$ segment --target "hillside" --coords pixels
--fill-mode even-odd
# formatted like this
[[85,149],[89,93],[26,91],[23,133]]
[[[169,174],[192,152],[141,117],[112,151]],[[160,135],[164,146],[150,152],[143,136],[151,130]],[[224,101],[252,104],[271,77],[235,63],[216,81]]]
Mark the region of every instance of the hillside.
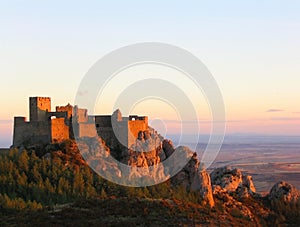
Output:
[[[84,146],[84,141],[77,143],[71,139],[61,143],[51,144],[44,147],[32,147],[25,150],[12,149],[9,153],[0,155],[0,198],[1,226],[10,225],[39,225],[46,223],[57,226],[90,225],[104,226],[131,225],[149,226],[166,225],[189,226],[199,224],[205,226],[277,226],[281,225],[298,226],[300,222],[300,212],[299,191],[291,185],[285,182],[280,182],[273,187],[268,195],[263,196],[255,192],[255,185],[250,176],[244,174],[238,169],[233,169],[226,167],[216,169],[209,175],[205,170],[200,168],[200,163],[195,154],[191,156],[189,163],[175,176],[168,181],[153,186],[141,187],[127,187],[112,183],[102,178],[90,169],[77,147]],[[168,157],[175,149],[170,141],[164,140],[163,145],[157,155]],[[138,164],[140,159],[144,160],[143,165],[148,165],[157,157],[151,153],[147,155],[136,156],[134,163]],[[133,161],[129,157],[122,155],[119,159]],[[98,144],[106,145],[101,140]],[[134,154],[130,150],[128,154]],[[110,152],[108,148],[104,151]]]

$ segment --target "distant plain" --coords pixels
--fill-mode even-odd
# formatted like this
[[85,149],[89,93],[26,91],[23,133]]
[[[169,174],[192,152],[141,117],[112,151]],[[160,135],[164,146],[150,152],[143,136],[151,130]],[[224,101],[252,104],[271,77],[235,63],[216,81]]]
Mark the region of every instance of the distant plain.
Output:
[[[230,137],[226,137],[219,153],[213,164],[208,169],[209,172],[218,167],[226,166],[230,166],[234,168],[238,168],[242,170],[242,172],[252,176],[257,192],[264,193],[268,192],[275,183],[279,181],[287,181],[300,189],[300,137],[278,136],[234,136]],[[199,143],[196,150],[200,159],[207,144],[204,143]]]

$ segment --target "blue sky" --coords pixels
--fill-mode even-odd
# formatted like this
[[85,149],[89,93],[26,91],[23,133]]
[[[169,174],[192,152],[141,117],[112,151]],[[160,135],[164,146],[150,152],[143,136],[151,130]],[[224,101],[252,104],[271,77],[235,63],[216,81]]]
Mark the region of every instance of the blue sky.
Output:
[[[300,79],[300,1],[283,1],[273,0],[271,1],[73,1],[0,1],[0,72],[1,78],[0,105],[6,108],[1,108],[0,117],[0,147],[10,143],[12,131],[12,118],[16,115],[28,115],[28,96],[52,96],[54,106],[73,102],[79,83],[87,71],[99,58],[117,48],[139,42],[165,42],[186,49],[203,61],[212,73],[219,85],[224,97],[228,121],[241,122],[228,125],[228,132],[250,132],[300,135],[300,93],[299,89]],[[279,109],[283,111],[267,112],[271,109]]]

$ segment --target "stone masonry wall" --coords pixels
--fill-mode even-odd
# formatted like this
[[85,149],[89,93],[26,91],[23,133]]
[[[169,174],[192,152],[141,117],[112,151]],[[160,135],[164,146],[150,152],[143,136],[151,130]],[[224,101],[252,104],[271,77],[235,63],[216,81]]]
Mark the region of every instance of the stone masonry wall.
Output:
[[51,119],[51,138],[52,142],[60,142],[64,140],[69,139],[69,128],[65,123],[65,119],[63,118],[54,118],[56,119]]
[[67,116],[69,120],[72,115],[73,117],[73,106],[69,104],[65,106],[56,106],[56,112],[67,112]]
[[[95,137],[97,134],[105,140],[107,144],[118,147],[122,146],[131,147],[131,145],[135,144],[139,132],[144,131],[148,129],[148,118],[145,116],[132,115],[128,117],[122,117],[120,110],[116,110],[112,115],[96,116],[89,116],[86,109],[81,109],[76,106],[73,109],[73,106],[69,104],[65,106],[57,106],[55,112],[51,112],[51,99],[47,97],[30,97],[29,105],[30,109],[30,120],[28,123],[24,117],[15,117],[14,122],[14,130],[13,145],[18,146],[24,144],[30,145],[38,143],[44,144],[52,142],[59,142],[66,139],[74,138],[73,129],[74,127],[74,133],[79,137]],[[111,119],[116,119],[114,127],[112,127]],[[73,117],[73,121],[74,125],[70,123]]]
[[48,121],[44,121],[26,122],[24,117],[15,117],[14,124],[14,131],[13,144],[14,146],[18,146],[24,144],[43,144],[49,143],[51,140],[50,132],[49,123]]
[[135,144],[136,140],[137,137],[138,139],[138,135],[139,131],[144,131],[148,129],[148,121],[144,120],[130,120],[132,121],[128,121],[128,147],[131,147],[131,145]]

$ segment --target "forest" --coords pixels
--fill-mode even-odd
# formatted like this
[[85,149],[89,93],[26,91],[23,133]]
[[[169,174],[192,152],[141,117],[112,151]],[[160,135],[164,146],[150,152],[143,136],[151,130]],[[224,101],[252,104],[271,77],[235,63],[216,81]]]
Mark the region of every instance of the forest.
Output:
[[[51,223],[55,225],[76,224],[115,225],[125,224],[134,225],[141,222],[145,223],[168,224],[172,223],[176,225],[186,224],[221,225],[226,226],[235,225],[240,226],[252,224],[259,226],[278,226],[285,224],[296,227],[300,222],[300,201],[294,204],[276,203],[270,203],[266,197],[241,199],[234,194],[222,196],[215,196],[215,206],[211,208],[203,204],[199,193],[187,191],[184,187],[172,185],[170,180],[154,186],[137,188],[121,186],[107,181],[94,172],[86,165],[78,152],[70,149],[72,141],[65,141],[59,146],[60,150],[46,154],[45,148],[34,150],[25,150],[12,149],[8,152],[0,154],[0,214],[1,218],[0,225],[32,224]],[[238,203],[250,210],[254,215],[251,219],[243,214],[238,208],[225,205],[231,201]],[[81,218],[83,213],[86,218]]]

